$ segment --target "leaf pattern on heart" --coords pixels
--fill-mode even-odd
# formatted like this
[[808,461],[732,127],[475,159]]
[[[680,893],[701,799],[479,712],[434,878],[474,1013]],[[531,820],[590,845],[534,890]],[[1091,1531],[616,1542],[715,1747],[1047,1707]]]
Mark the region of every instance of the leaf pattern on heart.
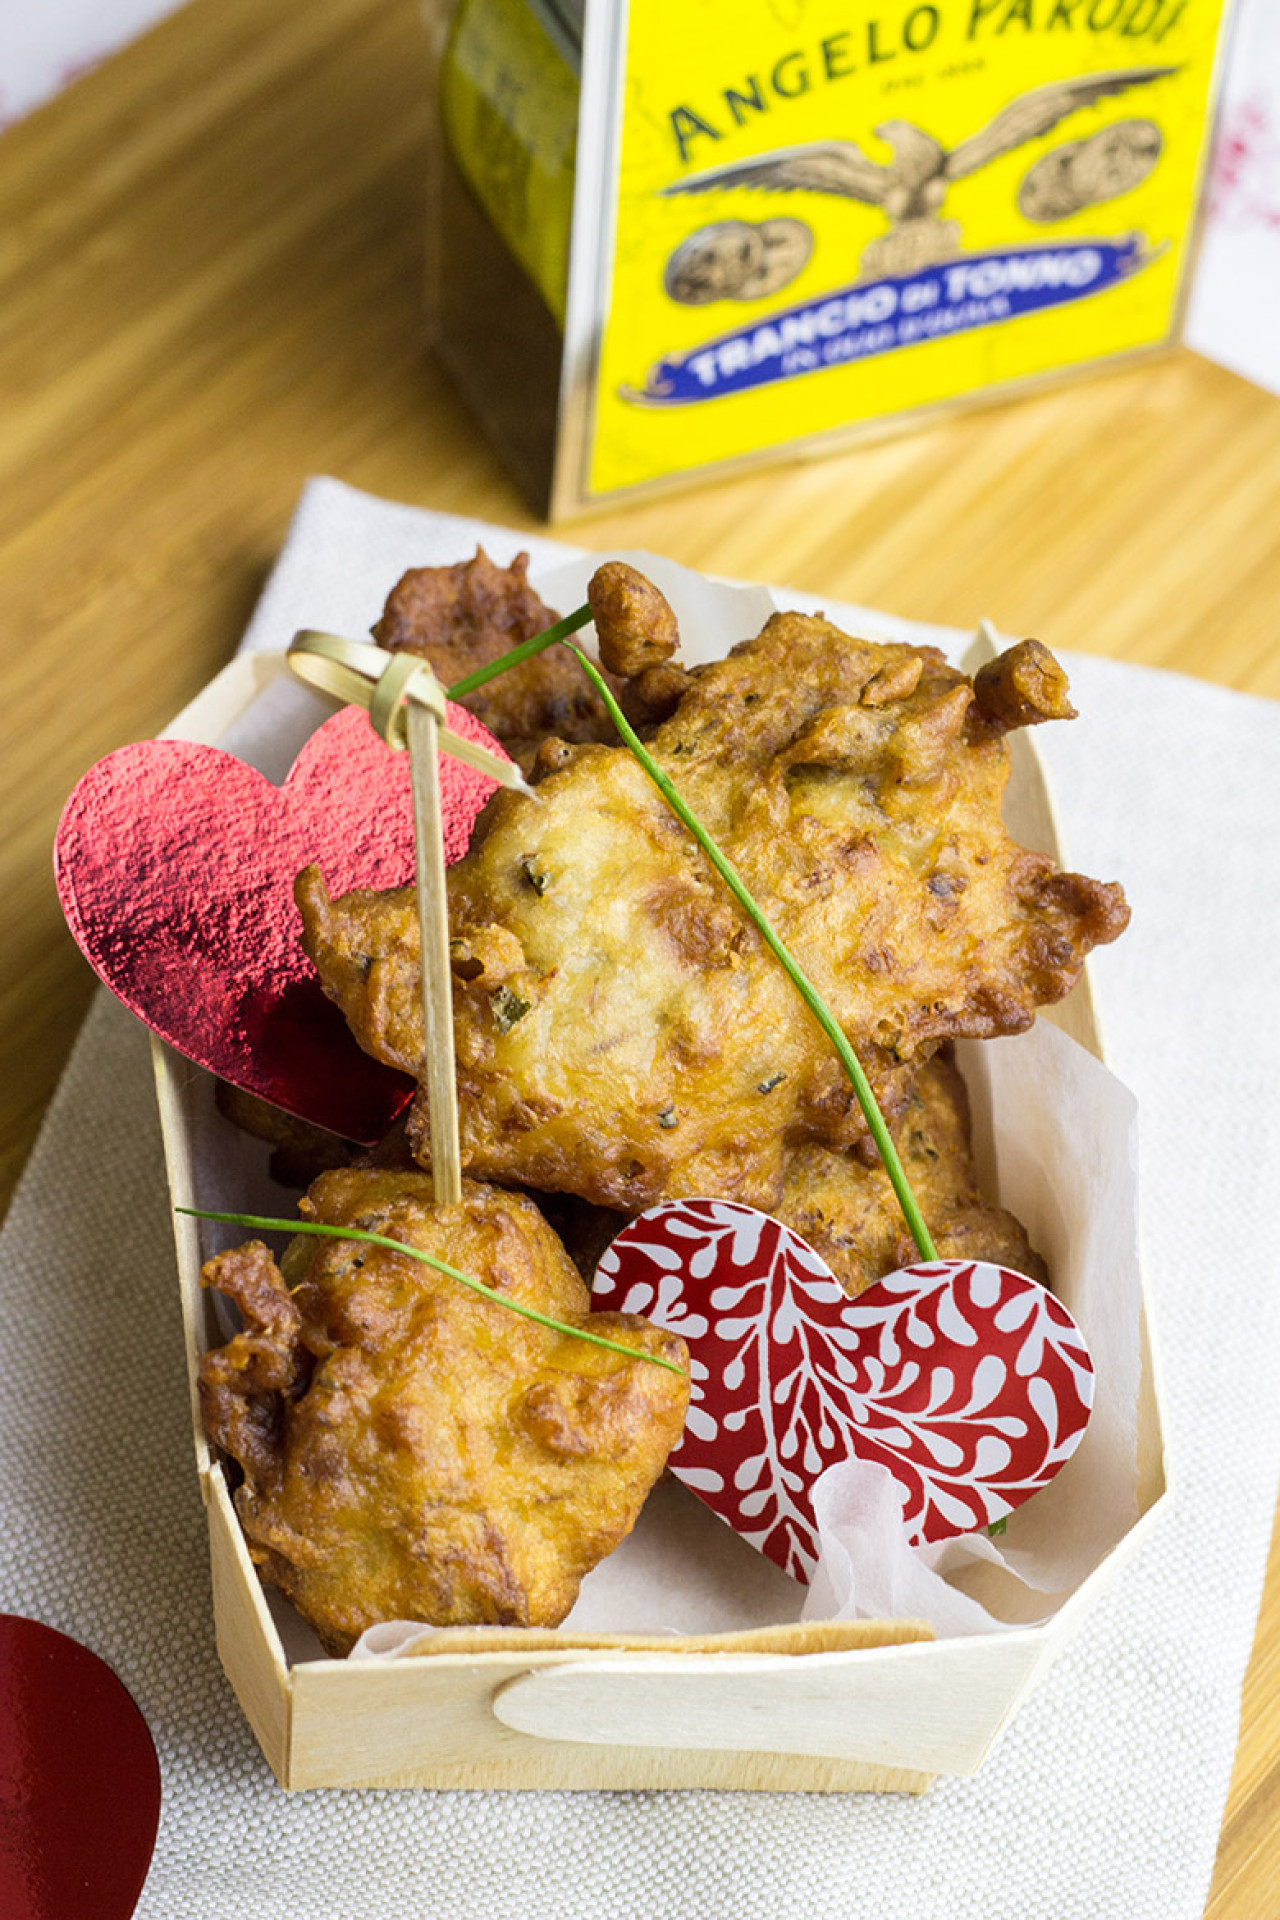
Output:
[[819,1552],[811,1488],[825,1468],[852,1456],[885,1464],[899,1483],[908,1538],[917,1543],[975,1529],[1007,1514],[1052,1478],[1080,1442],[1092,1402],[1093,1370],[1084,1341],[1069,1314],[1043,1286],[1011,1270],[980,1262],[940,1261],[901,1269],[851,1301],[813,1248],[779,1221],[737,1203],[693,1199],[652,1208],[622,1231],[599,1263],[593,1289],[595,1304],[639,1313],[682,1334],[691,1349],[691,1404],[685,1435],[670,1460],[671,1470],[750,1542],[802,1582],[810,1579]]

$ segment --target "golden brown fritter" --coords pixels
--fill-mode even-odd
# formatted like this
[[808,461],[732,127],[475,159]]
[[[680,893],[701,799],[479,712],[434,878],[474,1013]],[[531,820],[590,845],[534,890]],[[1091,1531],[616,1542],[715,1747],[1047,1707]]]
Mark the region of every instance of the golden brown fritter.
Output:
[[[544,605],[527,580],[528,554],[518,554],[509,569],[497,567],[479,546],[473,559],[452,566],[412,569],[403,576],[389,596],[372,636],[388,651],[411,651],[424,657],[446,688],[552,625],[559,616]],[[553,733],[569,741],[600,741],[614,738],[607,712],[568,652],[554,645],[461,700],[526,768],[542,740]]]
[[[912,1074],[902,1113],[894,1131],[896,1148],[941,1258],[993,1260],[1049,1285],[1048,1270],[1015,1216],[987,1201],[981,1192],[972,1155],[968,1094],[948,1045]],[[919,1257],[879,1158],[870,1166],[855,1156],[806,1145],[788,1156],[781,1194],[773,1212],[819,1251],[851,1295]],[[629,1215],[565,1195],[534,1196],[589,1285],[602,1253],[627,1223]]]
[[[436,1624],[555,1625],[570,1611],[582,1577],[629,1532],[683,1427],[688,1382],[682,1375],[531,1323],[415,1260],[365,1243],[298,1236],[278,1266],[256,1242],[209,1261],[202,1278],[239,1304],[247,1329],[201,1361],[200,1394],[206,1432],[241,1465],[245,1478],[234,1499],[252,1554],[265,1579],[286,1593],[332,1653],[344,1654],[367,1626],[396,1617]],[[531,1200],[466,1182],[459,1206],[434,1206],[428,1175],[346,1169],[322,1175],[300,1207],[305,1216],[399,1238],[502,1290],[510,1298],[687,1368],[684,1343],[633,1315],[592,1314],[580,1276]]]
[[678,624],[672,607],[652,582],[627,563],[609,560],[596,569],[588,585],[588,597],[602,664],[609,670],[628,679],[668,662],[680,646]]
[[[463,1162],[476,1176],[561,1191],[632,1213],[662,1197],[710,1193],[772,1207],[780,1195],[786,1149],[810,1142],[843,1151],[865,1138],[852,1090],[829,1044],[703,854],[623,747],[564,748],[531,796],[499,794],[486,811],[468,855],[449,872]],[[1017,1033],[1072,986],[1091,947],[1117,937],[1129,915],[1120,889],[1067,873],[1011,841],[999,818],[1009,759],[1001,732],[969,721],[974,688],[933,649],[858,641],[822,619],[783,613],[725,660],[700,670],[650,747],[826,998],[859,1055],[890,1121],[902,1105],[906,1074],[949,1036]],[[416,1075],[422,1058],[415,912],[409,892],[331,899],[311,869],[298,882],[306,948],[365,1050]],[[416,1151],[429,1156],[419,1113]]]
[[1048,648],[1035,639],[1024,639],[1004,651],[982,667],[974,677],[974,722],[992,731],[1008,731],[1054,719],[1069,719],[1077,716],[1069,700],[1067,675]]
[[650,738],[655,727],[670,717],[675,712],[688,689],[694,675],[673,660],[644,668],[635,677],[624,682],[618,695],[619,702],[626,717],[643,739]]
[[[967,1090],[947,1048],[918,1070],[894,1138],[908,1180],[941,1258],[985,1260],[1008,1266],[1047,1285],[1050,1279],[1043,1260],[1031,1247],[1023,1226],[1012,1214],[987,1202],[980,1191],[972,1156]],[[790,1157],[776,1216],[803,1236],[825,1260],[852,1296],[887,1274],[920,1258],[882,1165],[866,1166],[851,1156],[808,1145]]]

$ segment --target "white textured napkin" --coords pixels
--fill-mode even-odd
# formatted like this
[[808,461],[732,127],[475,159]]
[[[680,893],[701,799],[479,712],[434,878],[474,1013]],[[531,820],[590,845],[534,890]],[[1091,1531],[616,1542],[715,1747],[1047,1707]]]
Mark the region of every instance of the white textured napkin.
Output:
[[[164,1805],[157,1854],[138,1914],[150,1920],[434,1920],[463,1911],[481,1920],[706,1920],[1189,1920],[1203,1910],[1235,1742],[1239,1695],[1266,1558],[1280,1439],[1280,1298],[1267,1230],[1280,1167],[1280,1020],[1272,983],[1280,926],[1273,830],[1280,815],[1280,708],[1173,677],[1080,657],[1069,661],[1080,721],[1042,735],[1072,865],[1126,883],[1135,913],[1130,932],[1096,961],[1095,979],[1112,1065],[1141,1101],[1145,1248],[1155,1294],[1175,1484],[1174,1503],[973,1781],[941,1781],[924,1799],[636,1793],[558,1795],[332,1792],[286,1797],[274,1784],[222,1675],[214,1651],[204,1532],[192,1464],[174,1265],[145,1034],[107,995],[94,1004],[0,1240],[0,1315],[7,1365],[0,1400],[0,1608],[31,1614],[81,1639],[115,1666],[147,1715],[161,1753]],[[564,553],[551,543],[372,500],[328,480],[311,484],[247,636],[253,647],[282,646],[299,624],[362,632],[402,567],[463,557],[479,537],[498,560],[527,545],[544,564]],[[901,633],[901,622],[824,603],[864,632]]]

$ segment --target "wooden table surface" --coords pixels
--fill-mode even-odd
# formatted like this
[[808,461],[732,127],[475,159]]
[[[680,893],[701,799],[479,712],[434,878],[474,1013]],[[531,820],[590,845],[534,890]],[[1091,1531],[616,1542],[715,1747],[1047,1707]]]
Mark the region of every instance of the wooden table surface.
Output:
[[[61,802],[85,767],[116,744],[156,732],[232,653],[306,476],[322,470],[389,497],[532,528],[528,513],[427,354],[422,315],[426,48],[416,0],[191,0],[191,4],[0,140],[0,622],[3,639],[0,1051],[0,1204],[7,1200],[90,996],[92,980],[63,929],[49,875],[49,847]],[[645,546],[726,574],[767,578],[964,627],[986,612],[1003,628],[1280,697],[1280,401],[1182,352],[813,465],[762,472],[586,521],[572,535],[591,547]],[[1275,1920],[1280,1893],[1280,1540],[1245,1692],[1241,1739],[1208,1914],[1212,1920]]]

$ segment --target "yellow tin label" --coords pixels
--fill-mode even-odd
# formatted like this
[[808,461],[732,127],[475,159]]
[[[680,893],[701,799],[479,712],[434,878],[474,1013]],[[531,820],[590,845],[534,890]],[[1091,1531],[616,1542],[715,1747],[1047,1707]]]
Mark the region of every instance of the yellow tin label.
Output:
[[614,265],[600,360],[590,463],[590,492],[600,494],[1149,345],[1167,338],[1173,324],[1203,156],[1223,0],[866,0],[633,0],[628,23]]

